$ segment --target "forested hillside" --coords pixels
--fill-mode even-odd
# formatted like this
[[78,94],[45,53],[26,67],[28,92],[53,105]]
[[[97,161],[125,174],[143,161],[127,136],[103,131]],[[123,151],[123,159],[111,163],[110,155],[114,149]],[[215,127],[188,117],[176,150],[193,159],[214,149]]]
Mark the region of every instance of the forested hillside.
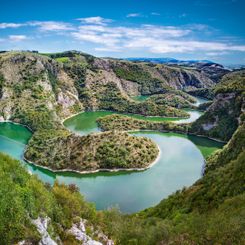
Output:
[[[124,131],[135,129],[146,129],[164,131],[170,131],[208,136],[228,142],[224,147],[207,158],[203,176],[191,186],[177,191],[155,206],[134,214],[123,214],[116,208],[100,211],[85,200],[75,185],[66,186],[56,181],[53,186],[43,183],[35,176],[28,173],[23,164],[3,154],[0,155],[0,244],[89,244],[135,244],[139,245],[182,244],[243,244],[245,225],[245,196],[244,191],[245,167],[245,123],[244,111],[245,71],[233,72],[225,75],[220,82],[195,68],[177,67],[148,63],[134,63],[127,61],[97,58],[83,53],[73,51],[64,53],[48,54],[35,54],[28,52],[7,52],[0,55],[0,121],[8,120],[26,125],[32,130],[33,135],[26,148],[25,157],[39,165],[56,170],[69,169],[79,171],[124,168],[145,168],[155,160],[159,152],[155,143],[147,138],[133,136]],[[108,110],[154,116],[166,116],[185,117],[189,115],[182,108],[196,108],[194,98],[185,92],[201,93],[214,100],[202,107],[204,113],[195,123],[185,124],[175,124],[171,122],[153,122],[117,115],[112,115],[98,119],[99,126],[106,131],[83,136],[79,136],[66,129],[63,124],[64,118],[83,111]],[[136,95],[152,95],[143,102],[132,99]]]
[[[124,113],[140,114],[146,116],[188,117],[188,113],[180,108],[193,108],[194,98],[184,92],[177,89],[211,88],[215,83],[203,73],[197,70],[142,63],[137,64],[127,61],[97,58],[90,55],[74,51],[64,52],[65,53],[47,54],[39,54],[28,52],[5,52],[0,55],[1,92],[0,115],[1,120],[9,120],[26,125],[32,130],[34,134],[25,154],[26,159],[54,170],[69,169],[81,171],[120,167],[127,168],[135,167],[140,168],[147,166],[157,157],[157,150],[153,142],[141,142],[139,138],[134,138],[125,134],[110,134],[111,142],[108,146],[108,135],[90,136],[91,140],[75,136],[62,126],[63,119],[76,113],[84,111],[97,110],[106,110]],[[96,149],[100,149],[104,157],[109,157],[114,160],[108,165],[100,162],[94,153]],[[146,101],[135,101],[131,95],[156,94]],[[144,145],[137,150],[127,146],[126,152],[122,150],[129,140],[134,142],[135,146]],[[144,150],[149,143],[152,154],[147,154],[148,150]],[[67,145],[66,150],[58,148],[63,144]],[[87,155],[78,153],[86,148]],[[49,154],[49,147],[54,147],[53,153]],[[119,159],[124,159],[124,164],[118,164]],[[135,162],[143,162],[141,166]],[[117,153],[113,154],[113,148]],[[99,144],[90,143],[95,141]],[[131,157],[125,159],[126,155]]]

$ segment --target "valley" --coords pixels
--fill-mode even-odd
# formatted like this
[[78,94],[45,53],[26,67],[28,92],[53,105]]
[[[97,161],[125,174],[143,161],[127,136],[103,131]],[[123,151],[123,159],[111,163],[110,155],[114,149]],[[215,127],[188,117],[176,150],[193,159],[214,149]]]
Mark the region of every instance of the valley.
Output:
[[[59,173],[54,173],[40,167],[26,163],[29,172],[36,174],[45,182],[52,184],[57,180],[62,183],[71,184],[75,184],[85,196],[87,200],[95,203],[98,209],[105,209],[112,206],[118,205],[123,212],[135,212],[156,204],[163,198],[184,186],[188,186],[195,182],[201,176],[204,165],[204,158],[208,157],[211,153],[223,146],[223,144],[205,138],[171,133],[162,133],[155,131],[151,132],[147,131],[139,131],[130,133],[136,136],[143,136],[149,138],[158,145],[161,154],[153,167],[147,171],[137,172],[133,171],[129,172],[122,171],[113,173],[95,173],[81,175],[69,172]],[[21,144],[23,141],[25,144],[30,137],[30,133],[23,127],[9,123],[0,123],[0,136],[4,131],[7,138],[1,140],[0,151],[7,153],[22,161],[25,145]],[[113,114],[113,112],[98,111],[100,112],[85,112],[64,121],[64,125],[71,131],[80,135],[85,135],[100,132],[96,120],[102,117]],[[178,119],[165,118],[145,117],[137,115],[127,115],[134,118],[155,121],[169,121]],[[166,187],[162,191],[153,192],[154,188],[158,190],[162,185]]]
[[[138,244],[157,244],[161,242],[179,244],[184,240],[189,244],[194,244],[201,239],[207,238],[214,242],[227,240],[238,242],[242,234],[242,221],[238,220],[234,230],[218,233],[216,219],[222,225],[231,226],[233,217],[243,217],[243,210],[239,208],[244,196],[242,185],[244,174],[244,70],[238,71],[212,74],[212,66],[204,71],[200,68],[136,62],[106,58],[99,58],[76,51],[69,51],[64,53],[40,54],[28,52],[6,52],[0,55],[0,151],[20,161],[19,163],[0,153],[2,173],[2,186],[13,186],[13,193],[5,188],[3,197],[16,196],[18,205],[8,203],[14,211],[11,222],[6,218],[0,226],[0,234],[7,226],[14,225],[18,236],[7,233],[2,239],[5,243],[24,240],[38,242],[41,238],[32,224],[39,219],[49,219],[48,235],[58,243],[59,238],[67,244],[79,244],[68,229],[78,225],[82,218],[88,226],[87,234],[104,244],[112,244],[107,240],[111,239],[117,244],[129,244],[132,239]],[[3,204],[3,210],[8,210],[5,200]],[[202,230],[197,224],[204,223]],[[142,233],[147,234],[147,238],[142,238]],[[220,68],[215,67],[214,73]]]

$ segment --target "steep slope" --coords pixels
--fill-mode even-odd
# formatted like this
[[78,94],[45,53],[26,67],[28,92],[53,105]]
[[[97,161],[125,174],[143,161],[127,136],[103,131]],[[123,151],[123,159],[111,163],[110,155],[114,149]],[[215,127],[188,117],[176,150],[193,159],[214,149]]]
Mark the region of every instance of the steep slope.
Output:
[[[199,67],[182,67],[157,64],[153,64],[149,62],[135,63],[123,60],[104,58],[97,58],[90,55],[75,51],[68,51],[63,53],[51,54],[49,56],[69,67],[70,60],[71,62],[78,61],[83,63],[93,71],[99,70],[100,80],[103,85],[107,81],[112,81],[118,85],[121,91],[125,91],[127,95],[148,94],[154,94],[162,92],[169,88],[176,89],[186,89],[205,88],[212,87],[216,80],[210,77]],[[94,79],[90,74],[86,74],[88,75],[86,83]],[[210,67],[210,75],[215,76],[216,72],[215,69],[212,74],[212,70]]]
[[[173,220],[176,231],[176,235],[175,240],[180,242],[182,239],[187,241],[187,245],[197,242],[200,244],[212,244],[216,242],[223,244],[242,244],[242,238],[244,235],[244,219],[245,215],[244,198],[244,176],[245,171],[244,167],[245,153],[244,149],[245,129],[244,122],[238,129],[227,146],[221,151],[210,157],[207,162],[208,170],[204,176],[191,187],[175,193],[155,207],[149,209],[142,212],[142,216],[147,217],[158,217],[169,220]],[[219,229],[220,226],[220,232],[214,229]],[[197,225],[202,223],[202,227]],[[234,147],[236,144],[238,148]]]
[[196,70],[191,68],[179,67],[173,67],[165,65],[158,64],[144,63],[133,63],[125,61],[113,61],[112,63],[114,72],[121,78],[123,79],[132,81],[138,84],[139,88],[139,92],[142,94],[153,94],[160,93],[170,88],[179,89],[207,88],[213,86],[215,83],[204,74]]
[[[8,52],[0,55],[1,92],[0,109],[1,120],[9,120],[26,125],[32,130],[34,134],[27,147],[25,157],[29,160],[34,161],[38,164],[48,167],[54,170],[66,169],[67,168],[78,171],[89,170],[94,170],[102,168],[143,168],[150,164],[158,155],[158,150],[156,146],[153,142],[146,139],[133,137],[127,134],[111,133],[102,133],[98,135],[93,135],[89,137],[80,137],[73,134],[63,127],[62,119],[75,113],[80,112],[84,109],[83,101],[80,97],[80,92],[76,88],[76,78],[82,79],[82,75],[76,75],[80,70],[80,66],[76,70],[77,63],[72,64],[71,70],[75,69],[75,73],[64,69],[63,65],[48,57],[25,52]],[[145,113],[165,113],[164,108],[153,104],[154,110]],[[112,160],[106,165],[104,159],[106,157]],[[127,142],[132,142],[140,147],[133,147]],[[86,151],[86,154],[79,154],[82,150]],[[134,103],[137,107],[141,103]],[[102,152],[99,158],[98,152]],[[142,111],[146,111],[144,108],[144,103]],[[63,147],[64,143],[66,146],[65,150]],[[53,149],[52,153],[49,149]],[[143,149],[147,147],[146,151]]]
[[[218,84],[215,88],[215,98],[213,102],[206,103],[199,108],[207,111],[204,114],[194,122],[190,124],[185,124],[173,125],[172,123],[164,122],[151,122],[120,116],[110,115],[98,120],[99,124],[103,130],[114,129],[128,130],[131,126],[132,129],[144,129],[166,131],[174,131],[193,134],[201,135],[210,137],[225,141],[228,141],[244,118],[245,98],[245,70],[231,73],[223,78],[221,83]],[[152,96],[147,100],[155,100],[155,103],[161,103],[161,101],[168,104],[168,101],[164,94]]]
[[[100,59],[83,53],[72,51],[67,52],[48,55],[62,63],[64,69],[74,81],[74,85],[77,89],[80,101],[82,102],[86,110],[111,110],[120,112],[124,112],[148,115],[175,116],[180,117],[189,115],[184,112],[167,105],[158,105],[149,101],[143,103],[137,102],[131,99],[129,96],[141,94],[140,89],[140,85],[136,82],[119,77],[114,71],[115,62],[119,62],[118,67],[124,66],[122,62],[109,59]],[[143,79],[153,87],[155,86],[154,81],[150,79],[149,74]],[[145,80],[149,79],[149,81]]]
[[[205,125],[209,119],[218,115],[216,126],[223,133],[215,134],[210,130],[205,131],[206,135],[229,139],[229,143],[221,150],[217,152],[208,159],[204,176],[192,186],[177,192],[164,200],[158,205],[134,215],[123,215],[115,209],[100,212],[96,212],[93,206],[86,203],[73,185],[67,187],[56,183],[53,187],[43,184],[24,170],[19,163],[0,153],[0,244],[13,244],[25,240],[27,244],[36,244],[43,238],[36,225],[41,223],[45,230],[43,234],[57,243],[61,241],[65,244],[82,244],[75,237],[74,231],[78,226],[84,232],[81,218],[86,219],[87,235],[92,239],[99,240],[104,244],[108,244],[108,239],[104,233],[113,239],[116,244],[138,244],[142,245],[171,244],[243,244],[245,221],[244,167],[245,157],[244,144],[245,134],[244,111],[244,72],[229,74],[216,89],[216,99],[204,115],[202,120],[193,125],[193,130],[204,130],[197,125]],[[37,159],[44,154],[49,153],[46,149],[49,143],[67,156],[67,151],[61,151],[63,142],[68,139],[72,142],[70,152],[75,151],[79,152],[79,145],[85,140],[91,141],[93,146],[98,137],[102,137],[102,141],[108,137],[108,133],[86,138],[81,138],[72,134],[64,129],[61,123],[61,118],[73,112],[73,104],[66,107],[65,113],[57,108],[63,108],[63,103],[59,104],[51,82],[56,81],[58,72],[65,72],[74,85],[82,76],[71,77],[63,67],[51,58],[22,54],[13,55],[6,54],[0,60],[2,77],[0,75],[1,117],[25,123],[34,131],[34,150],[39,149],[33,156]],[[30,72],[41,63],[45,68],[43,78],[24,79],[26,70]],[[51,165],[60,167],[60,154],[53,156],[51,151],[47,159],[52,161]],[[68,92],[77,91],[77,97],[81,96],[76,85],[69,87],[67,81],[62,81],[68,88]],[[98,152],[108,158],[108,145],[102,145],[102,150]],[[86,107],[85,102],[80,97],[80,101],[73,99],[76,106]],[[42,84],[41,94],[35,92],[37,84]],[[112,135],[112,139],[120,144],[122,140]],[[21,85],[20,89],[13,89],[16,83]],[[28,78],[38,73],[35,69],[35,73],[27,74]],[[66,89],[61,89],[62,94],[66,95]],[[51,72],[52,76],[48,78],[47,71]],[[18,103],[27,107],[23,109]],[[25,70],[21,61],[24,60]]]
[[43,56],[34,55],[29,53],[22,53],[14,52],[12,53],[5,53],[0,56],[0,72],[2,79],[2,92],[0,108],[1,114],[5,119],[8,119],[15,114],[34,113],[35,108],[42,107],[44,110],[52,112],[54,120],[59,116],[64,117],[68,116],[84,108],[79,101],[77,92],[73,85],[73,82],[62,69],[61,65],[53,60]]
[[129,58],[125,60],[127,60],[137,62],[144,62],[158,64],[163,64],[172,66],[176,66],[189,67],[194,68],[203,73],[213,81],[218,83],[220,79],[226,74],[230,72],[231,71],[226,68],[225,68],[220,64],[207,60],[179,60],[172,58]]
[[158,205],[134,215],[123,215],[114,209],[96,213],[95,208],[85,202],[73,185],[67,187],[56,183],[53,187],[45,186],[33,176],[29,175],[18,162],[0,154],[0,183],[0,215],[1,219],[0,230],[0,241],[4,244],[14,243],[23,240],[28,244],[35,244],[43,238],[34,224],[42,220],[48,224],[48,228],[45,234],[47,240],[47,233],[51,239],[69,244],[82,244],[75,237],[75,233],[70,233],[72,227],[79,227],[80,218],[87,220],[86,226],[89,236],[96,240],[100,240],[104,244],[109,244],[108,239],[101,231],[105,233],[114,240],[116,244],[143,244],[147,245],[166,244],[243,244],[245,212],[244,201],[244,162],[245,158],[244,151],[245,127],[244,122],[239,127],[227,146],[207,161],[208,168],[204,176],[191,187],[177,192],[164,200]]
[[[99,245],[106,244],[113,244],[101,231],[97,225],[99,220],[99,215],[92,204],[86,203],[84,199],[79,193],[77,189],[74,185],[67,186],[56,183],[52,187],[44,184],[34,176],[29,175],[25,168],[18,161],[14,160],[0,152],[0,244],[21,244],[25,245],[36,244],[72,244],[76,245],[88,242]],[[100,241],[96,243],[93,239]]]
[[229,140],[241,121],[244,116],[245,98],[245,72],[244,70],[237,72],[231,73],[223,77],[222,81],[216,86],[215,91],[215,98],[212,104],[208,108],[205,114],[198,119],[192,126],[191,131],[198,134],[206,135],[210,137],[218,138],[226,141]]

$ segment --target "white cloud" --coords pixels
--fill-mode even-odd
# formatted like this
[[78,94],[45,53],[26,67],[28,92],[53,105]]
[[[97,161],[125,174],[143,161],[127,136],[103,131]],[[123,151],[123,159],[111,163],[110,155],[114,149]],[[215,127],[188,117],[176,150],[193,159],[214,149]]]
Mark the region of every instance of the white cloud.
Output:
[[17,28],[25,26],[29,26],[38,27],[42,31],[60,31],[73,30],[73,28],[71,24],[69,23],[53,21],[29,21],[31,22],[19,23],[0,23],[0,29],[13,28]]
[[215,56],[220,56],[225,55],[230,53],[226,51],[220,51],[218,52],[209,52],[205,54],[208,56],[212,56],[217,57]]
[[22,41],[28,38],[26,37],[28,36],[22,35],[9,35],[9,40],[15,42]]
[[124,51],[119,47],[115,47],[111,46],[113,47],[107,46],[109,47],[103,47],[95,48],[95,51],[104,52],[119,52]]
[[80,18],[76,19],[80,21],[83,23],[89,24],[102,25],[107,25],[105,24],[109,23],[113,21],[110,19],[106,19],[99,16],[94,17]]
[[74,32],[70,34],[76,39],[80,41],[85,41],[93,43],[98,44],[104,45],[103,49],[110,47],[110,49],[116,50],[117,49],[118,51],[119,47],[115,45],[120,45],[120,41],[117,36],[114,36],[114,34],[104,33],[102,35],[95,33],[91,32],[85,33],[87,32]]
[[126,16],[126,17],[130,18],[131,17],[140,17],[142,15],[139,13],[131,13]]
[[166,37],[164,38],[177,37],[181,37],[186,35],[190,33],[192,31],[187,29],[185,30],[180,29],[170,26],[161,26],[147,25],[143,25],[139,27],[132,28],[128,27],[118,26],[114,27],[93,25],[82,25],[77,32],[73,32],[72,35],[79,39],[78,37],[80,36],[87,35],[91,35],[101,37],[107,37],[109,43],[111,38],[116,40],[121,41],[126,38],[147,37],[149,36],[157,38],[161,38]]
[[63,31],[72,30],[74,29],[70,23],[61,22],[53,21],[31,21],[33,22],[28,22],[28,25],[33,26],[38,26],[41,31]]
[[215,31],[215,29],[210,27],[210,26],[203,24],[198,24],[194,23],[196,24],[190,24],[185,27],[189,28],[193,30],[202,31]]
[[[208,56],[217,55],[223,55],[228,52],[238,51],[239,52],[245,52],[245,45],[241,45],[233,44],[237,41],[232,39],[226,40],[220,38],[217,42],[209,41],[203,41],[211,38],[217,40],[217,37],[211,37],[217,32],[207,25],[199,24],[192,24],[178,27],[174,26],[148,25],[150,24],[138,25],[133,27],[111,24],[112,20],[98,16],[94,17],[82,18],[78,19],[81,23],[74,23],[54,21],[33,21],[22,23],[0,23],[0,29],[9,28],[16,28],[24,26],[34,27],[42,32],[38,33],[42,38],[43,32],[54,32],[65,36],[69,42],[71,37],[76,42],[89,43],[93,46],[95,51],[106,52],[121,52],[138,50],[143,53],[154,53],[158,54],[173,53],[182,53],[205,52]],[[27,36],[23,35],[11,35],[1,40],[16,42],[27,39]],[[130,15],[136,15],[136,13]]]
[[0,29],[13,28],[17,28],[22,26],[26,24],[16,23],[0,23]]
[[209,28],[204,25],[197,25],[197,24],[184,27],[165,26],[149,25],[142,25],[137,27],[133,27],[102,25],[81,25],[78,30],[71,33],[72,36],[77,40],[85,42],[90,42],[101,46],[95,48],[96,51],[112,51],[117,52],[131,49],[134,50],[142,50],[142,52],[161,53],[177,53],[205,51],[206,52],[245,51],[245,45],[233,45],[221,42],[214,42],[202,41],[193,39],[193,34],[199,31]]
[[127,48],[135,49],[139,49],[143,48],[148,50],[153,53],[177,53],[205,51],[245,51],[245,45],[235,46],[217,42],[205,42],[199,41],[177,40],[168,39],[164,40],[160,40],[149,37],[150,38],[144,38],[133,40],[126,45]]
[[115,27],[111,26],[87,25],[80,26],[78,31],[70,33],[76,40],[85,41],[97,44],[103,45],[103,47],[96,47],[96,51],[104,51],[109,50],[114,51],[119,51],[129,43],[133,41],[138,39],[150,37],[155,38],[171,38],[181,37],[186,35],[192,31],[188,30],[183,30],[170,26],[163,26],[143,25],[136,28],[132,28],[120,26]]

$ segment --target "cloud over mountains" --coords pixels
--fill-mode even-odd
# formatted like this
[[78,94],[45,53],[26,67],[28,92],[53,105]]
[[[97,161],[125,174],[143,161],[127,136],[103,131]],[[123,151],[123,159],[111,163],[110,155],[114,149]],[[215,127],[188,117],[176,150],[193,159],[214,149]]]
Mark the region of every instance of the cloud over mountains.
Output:
[[[80,18],[68,22],[54,21],[30,21],[22,23],[0,23],[0,31],[6,29],[11,29],[11,34],[5,37],[3,36],[0,41],[8,40],[16,42],[23,42],[30,37],[35,40],[35,35],[46,37],[48,32],[48,36],[64,35],[64,38],[76,43],[82,43],[92,45],[94,50],[100,52],[123,52],[126,50],[138,50],[145,52],[156,54],[179,53],[197,52],[200,51],[212,54],[217,53],[223,53],[239,51],[240,52],[245,52],[245,45],[237,44],[233,42],[223,41],[222,38],[214,38],[218,41],[208,41],[214,39],[208,26],[200,24],[196,24],[177,26],[142,24],[127,25],[99,16]],[[128,17],[138,17],[138,13],[128,14]],[[206,30],[209,36],[209,40],[204,36]],[[19,33],[15,33],[17,29]]]

